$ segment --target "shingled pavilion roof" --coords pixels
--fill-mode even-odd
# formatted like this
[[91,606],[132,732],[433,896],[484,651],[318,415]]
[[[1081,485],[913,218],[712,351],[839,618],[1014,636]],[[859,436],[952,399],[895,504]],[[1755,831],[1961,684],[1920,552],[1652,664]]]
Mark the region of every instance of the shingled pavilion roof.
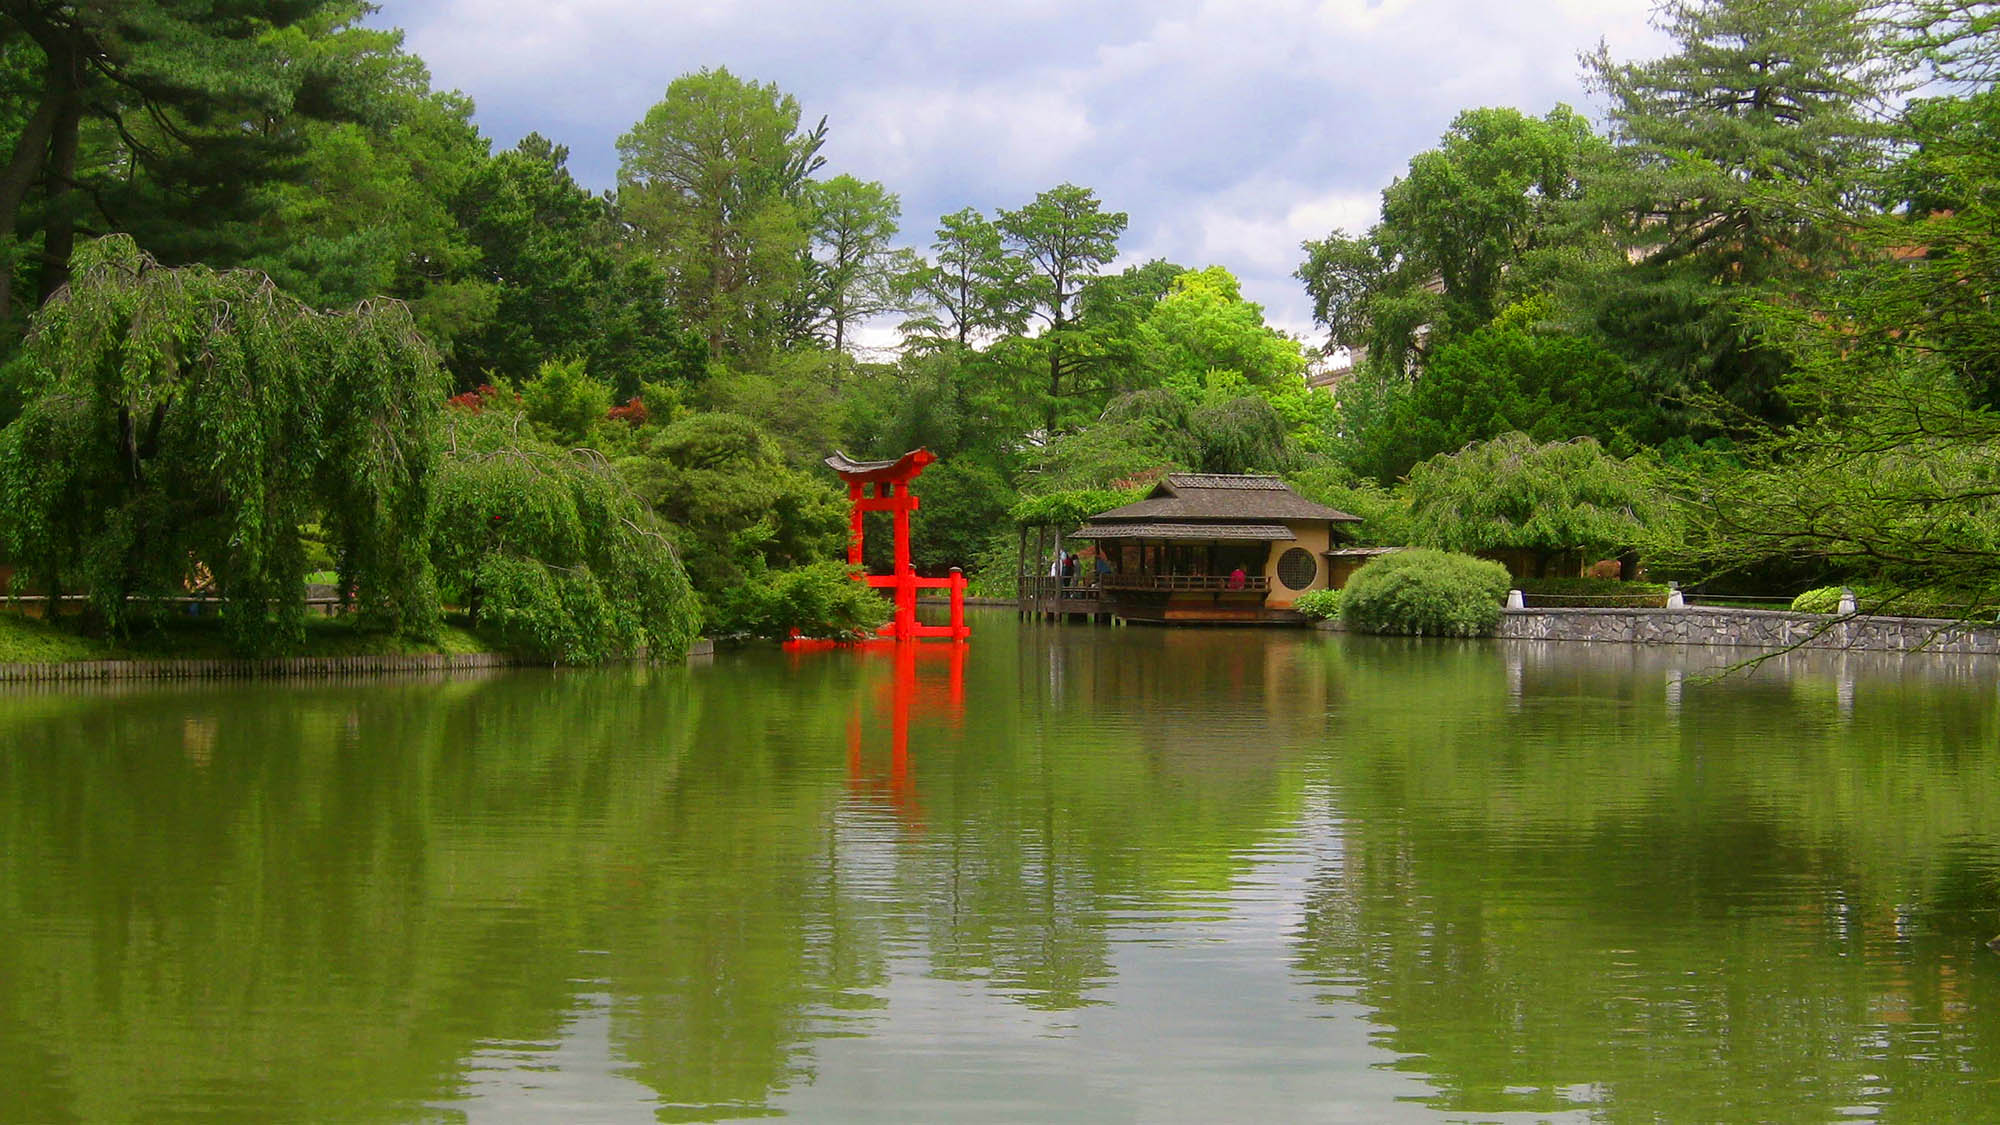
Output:
[[1275,476],[1182,473],[1167,475],[1145,499],[1092,516],[1074,537],[1089,539],[1139,538],[1190,539],[1283,540],[1296,538],[1284,523],[1306,521],[1360,522],[1360,517],[1304,499]]

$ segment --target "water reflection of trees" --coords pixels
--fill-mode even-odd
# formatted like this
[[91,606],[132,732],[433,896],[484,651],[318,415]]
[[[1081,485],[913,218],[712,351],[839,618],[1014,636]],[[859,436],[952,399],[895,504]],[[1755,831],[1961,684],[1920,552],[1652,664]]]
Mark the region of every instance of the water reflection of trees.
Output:
[[[1829,1115],[1838,1105],[1885,1102],[1900,1115],[1964,1116],[1962,1072],[1991,1070],[1997,968],[1977,943],[1995,931],[2000,722],[1990,684],[1828,656],[1756,681],[1702,682],[1675,654],[1173,631],[1027,629],[984,635],[955,705],[946,669],[918,662],[905,691],[882,659],[746,653],[707,669],[7,696],[0,709],[0,1120],[206,1118],[398,1120],[449,1110],[473,1055],[497,1042],[530,1056],[563,1037],[584,996],[601,997],[616,1069],[657,1091],[661,1118],[694,1120],[769,1111],[777,1094],[810,1079],[819,1036],[868,1033],[898,972],[977,982],[1004,1002],[1054,1010],[1089,1004],[1112,978],[1122,926],[1204,916],[1318,793],[1332,793],[1345,844],[1314,886],[1298,940],[1299,973],[1315,987],[1371,1006],[1383,1040],[1453,1113],[1550,1112],[1584,1101],[1601,1117],[1707,1117],[1726,1095],[1752,1116]],[[909,701],[899,776],[893,701]]]
[[1985,1094],[1963,1080],[2000,1057],[2000,1024],[1974,1015],[2000,1001],[2000,975],[1979,943],[2000,920],[2000,845],[1992,827],[2000,790],[2000,726],[1987,669],[1942,670],[1833,654],[1802,655],[1751,679],[1687,676],[1689,654],[1610,647],[1464,646],[1453,651],[1351,641],[1326,645],[1326,675],[1344,685],[1334,748],[1323,760],[1347,826],[1341,862],[1316,880],[1299,946],[1301,971],[1329,993],[1372,1005],[1385,1043],[1437,1088],[1434,1106],[1458,1114],[1587,1110],[1606,1119],[1707,1120],[1721,1106],[1746,1119],[1832,1118],[1846,1107],[1874,1105],[1911,1119],[1964,1119]]
[[[0,937],[0,1120],[204,1118],[404,1120],[450,1104],[479,1048],[497,1043],[532,1054],[561,1039],[583,996],[606,996],[615,1064],[659,1093],[661,1119],[701,1120],[763,1111],[775,1094],[809,1077],[815,1037],[865,1031],[896,959],[915,953],[933,975],[982,981],[998,995],[1043,1009],[1083,1005],[1110,976],[1114,919],[1137,904],[1166,911],[1228,885],[1261,835],[1296,815],[1299,785],[1279,768],[1291,750],[1231,748],[1192,719],[1154,723],[1136,653],[1096,667],[1074,652],[1060,684],[1001,650],[967,666],[970,715],[920,706],[909,716],[907,776],[918,818],[854,779],[846,736],[860,699],[863,773],[879,767],[893,735],[877,704],[891,670],[843,655],[804,663],[755,652],[705,671],[634,670],[456,680],[139,689],[115,696],[49,693],[0,700]],[[1259,663],[1223,688],[1260,707],[1297,668]],[[1189,676],[1219,655],[1205,648],[1174,657]]]

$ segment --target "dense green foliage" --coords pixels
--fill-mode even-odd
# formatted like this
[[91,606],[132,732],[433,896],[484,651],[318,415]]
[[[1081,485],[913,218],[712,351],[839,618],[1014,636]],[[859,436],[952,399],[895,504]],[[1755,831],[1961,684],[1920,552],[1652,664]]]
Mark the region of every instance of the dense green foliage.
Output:
[[1342,453],[1354,470],[1387,485],[1406,475],[1418,462],[1514,431],[1545,443],[1586,435],[1608,447],[1630,452],[1654,433],[1653,405],[1644,397],[1629,365],[1600,342],[1553,328],[1537,319],[1553,312],[1553,302],[1542,296],[1513,306],[1491,324],[1436,349],[1418,381],[1365,375],[1367,382],[1349,402],[1349,419],[1358,422]]
[[354,593],[360,612],[389,628],[423,635],[436,628],[437,604],[425,543],[443,385],[436,360],[398,304],[372,304],[339,314],[319,314],[280,293],[260,274],[160,267],[125,237],[110,237],[78,251],[71,285],[41,309],[16,373],[24,399],[21,416],[0,433],[0,532],[9,553],[50,598],[66,587],[88,592],[94,612],[113,630],[124,631],[140,611],[128,598],[178,596],[212,578],[230,633],[243,649],[265,651],[299,640],[305,615],[306,526],[315,523],[337,552],[340,589]]
[[438,466],[430,548],[443,598],[468,610],[475,622],[513,646],[562,663],[590,663],[643,650],[661,657],[683,654],[702,624],[696,599],[665,530],[598,453],[554,447],[525,434],[522,417],[501,410],[454,410],[445,421],[445,452]]
[[1562,606],[1593,607],[1664,607],[1670,589],[1666,584],[1607,578],[1583,577],[1519,578],[1513,586],[1532,598],[1532,605],[1539,607]]
[[724,413],[697,414],[660,429],[640,455],[619,462],[620,473],[672,528],[709,626],[724,632],[756,631],[762,610],[734,600],[738,592],[768,588],[769,572],[837,558],[845,551],[847,532],[846,502],[824,470],[817,474],[787,467],[776,443],[748,418]]
[[657,255],[669,279],[668,296],[717,354],[752,355],[796,338],[803,328],[792,315],[796,292],[803,286],[815,215],[806,195],[810,175],[821,166],[826,124],[802,131],[800,105],[774,84],[746,81],[719,67],[675,79],[662,99],[618,144],[621,159],[619,202],[626,222]]
[[1365,349],[1382,370],[1400,376],[1423,363],[1426,353],[1486,324],[1496,315],[1510,286],[1519,286],[1524,260],[1557,252],[1571,241],[1553,227],[1560,208],[1583,192],[1585,170],[1606,148],[1584,119],[1563,105],[1538,120],[1508,108],[1472,109],[1458,115],[1436,149],[1412,157],[1407,174],[1383,192],[1382,221],[1359,239],[1341,232],[1304,244],[1309,256],[1297,273],[1314,301],[1315,316],[1342,342]]
[[783,639],[793,634],[820,639],[855,640],[866,637],[886,621],[892,608],[888,599],[856,580],[844,563],[830,560],[774,572],[729,590],[722,617],[733,630],[768,639]]
[[1758,286],[1789,286],[1848,262],[1849,245],[1836,226],[1778,201],[1773,193],[1805,188],[1850,206],[1866,206],[1867,177],[1884,156],[1889,134],[1876,110],[1896,90],[1897,67],[1886,59],[1868,0],[1670,0],[1655,17],[1676,48],[1658,60],[1620,64],[1601,51],[1586,60],[1588,77],[1611,100],[1610,128],[1622,159],[1601,178],[1591,201],[1637,263],[1584,279],[1600,290],[1589,304],[1607,335],[1669,391],[1712,392],[1751,416],[1781,422],[1791,415],[1779,384],[1787,365],[1784,354],[1768,347],[1744,312],[1743,298]]
[[1309,591],[1298,596],[1291,605],[1293,610],[1315,620],[1324,620],[1339,617],[1343,592],[1339,590],[1322,589]]
[[1341,621],[1355,630],[1375,633],[1464,637],[1491,634],[1501,618],[1501,602],[1510,587],[1509,573],[1501,564],[1460,554],[1417,547],[1373,558],[1352,575],[1339,602]]
[[1558,554],[1575,552],[1599,558],[1630,550],[1646,536],[1650,525],[1662,518],[1664,507],[1647,465],[1613,458],[1588,437],[1553,443],[1541,443],[1516,432],[1431,459],[1410,471],[1409,491],[1413,541],[1426,546],[1465,552],[1516,550],[1528,552],[1537,560],[1533,577],[1549,577],[1549,562]]
[[[942,458],[921,483],[913,559],[929,575],[964,566],[985,590],[1005,589],[1025,525],[1059,530],[1083,498],[1124,497],[1174,471],[1279,473],[1311,497],[1363,516],[1358,541],[1530,553],[1530,571],[1639,548],[1656,572],[1770,591],[1832,580],[1978,592],[2000,586],[1989,475],[2000,389],[2000,325],[1993,308],[2000,56],[1990,5],[1926,0],[1888,10],[1851,0],[1672,0],[1656,13],[1667,46],[1658,59],[1585,58],[1586,79],[1610,105],[1603,131],[1569,109],[1469,108],[1384,191],[1377,223],[1308,242],[1298,274],[1331,338],[1318,350],[1274,329],[1223,265],[1146,260],[1113,271],[1130,218],[1085,186],[1064,183],[987,213],[965,207],[938,218],[918,255],[890,185],[822,168],[832,126],[777,83],[711,68],[678,77],[620,141],[618,190],[597,197],[572,178],[565,147],[536,133],[495,154],[463,97],[438,92],[395,32],[362,26],[362,6],[325,0],[237,8],[150,0],[119,5],[18,4],[0,14],[14,112],[0,116],[13,161],[0,177],[10,268],[0,269],[0,322],[62,292],[76,231],[121,228],[159,261],[264,270],[273,288],[317,309],[366,304],[387,336],[419,332],[437,360],[394,408],[419,444],[439,362],[465,410],[507,412],[525,439],[601,454],[668,525],[713,629],[743,629],[780,571],[841,557],[841,500],[819,462],[833,448],[870,459],[925,446]],[[141,513],[105,493],[40,497],[46,511],[95,505],[142,562],[143,580],[22,520],[11,560],[95,595],[104,617],[196,575],[186,552],[151,552],[169,519],[219,527],[179,498]],[[416,582],[407,598],[383,580],[351,585],[372,615],[397,621],[426,578],[373,560],[369,537],[321,509],[364,510],[351,499],[303,501],[198,563],[269,600],[300,570],[266,528],[310,525],[308,571],[377,567]],[[377,480],[343,397],[325,391],[337,414],[269,439],[289,471]],[[33,344],[0,337],[0,427],[48,390]],[[56,439],[46,403],[5,440],[46,453]],[[310,399],[322,392],[272,385],[231,403]],[[1355,363],[1330,393],[1306,387],[1307,371],[1338,376],[1339,346]],[[151,457],[147,418],[132,418],[129,461]],[[870,522],[868,564],[886,566],[886,527]],[[876,349],[876,330],[900,320],[901,343]]]

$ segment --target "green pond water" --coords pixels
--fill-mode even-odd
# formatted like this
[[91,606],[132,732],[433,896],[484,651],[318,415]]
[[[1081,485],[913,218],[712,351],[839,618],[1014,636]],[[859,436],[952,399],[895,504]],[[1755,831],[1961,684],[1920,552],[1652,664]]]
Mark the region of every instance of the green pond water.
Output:
[[738,651],[687,666],[417,679],[0,691],[0,1121],[700,1121],[783,1115],[806,1121],[2000,1121],[2000,854],[2000,663],[1803,654],[1713,681],[1719,650],[1400,641],[1299,632],[1022,625],[1005,612],[978,614],[964,653]]

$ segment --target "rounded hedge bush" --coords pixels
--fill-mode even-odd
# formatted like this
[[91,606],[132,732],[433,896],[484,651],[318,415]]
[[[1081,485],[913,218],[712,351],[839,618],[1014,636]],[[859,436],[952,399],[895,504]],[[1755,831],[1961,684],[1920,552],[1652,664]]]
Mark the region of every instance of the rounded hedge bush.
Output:
[[1321,589],[1307,592],[1298,596],[1292,604],[1293,610],[1307,617],[1317,620],[1329,619],[1339,616],[1342,597],[1342,590]]
[[1351,628],[1365,632],[1432,636],[1473,636],[1493,633],[1501,617],[1501,602],[1512,584],[1507,569],[1498,563],[1451,552],[1414,548],[1380,556],[1361,567],[1348,582],[1341,599],[1341,620]]

